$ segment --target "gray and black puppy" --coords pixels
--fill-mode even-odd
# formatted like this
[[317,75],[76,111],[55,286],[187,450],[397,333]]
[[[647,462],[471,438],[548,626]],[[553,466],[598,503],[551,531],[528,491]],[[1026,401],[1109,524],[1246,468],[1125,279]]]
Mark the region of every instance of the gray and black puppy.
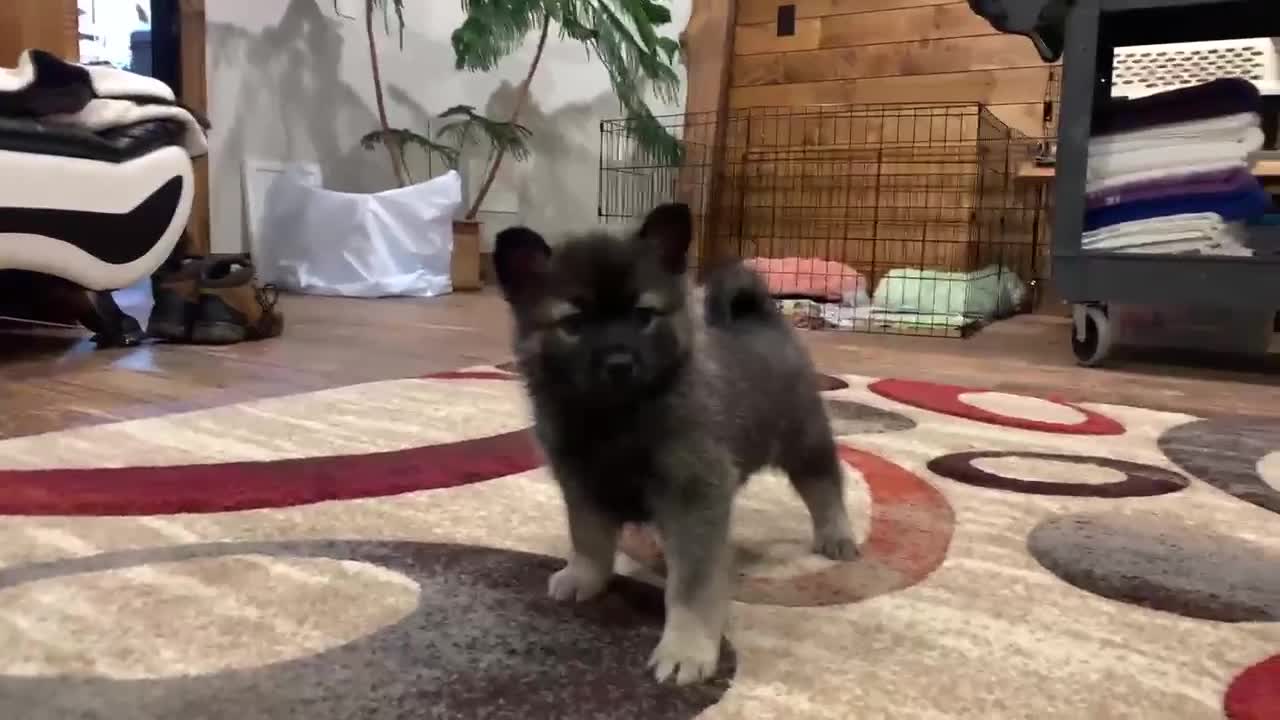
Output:
[[815,550],[835,560],[850,560],[856,555],[833,438],[808,356],[774,306],[758,276],[738,265],[711,278],[702,297],[685,276],[692,221],[687,205],[669,204],[653,209],[637,232],[621,238],[601,231],[569,238],[554,254],[540,235],[524,227],[510,228],[497,235],[494,260],[499,281],[514,315],[516,357],[532,402],[537,435],[565,498],[573,551],[566,567],[549,578],[549,593],[557,599],[586,600],[602,590],[613,573],[618,534],[623,523],[654,523],[662,539],[667,565],[665,628],[649,662],[659,680],[699,681],[715,673],[730,599],[730,515],[735,492],[750,474],[768,465],[785,470],[812,516]]

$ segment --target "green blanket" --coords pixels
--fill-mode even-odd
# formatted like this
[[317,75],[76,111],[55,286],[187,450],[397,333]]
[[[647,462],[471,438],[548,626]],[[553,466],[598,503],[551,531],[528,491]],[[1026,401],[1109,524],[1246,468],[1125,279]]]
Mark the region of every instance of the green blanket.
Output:
[[993,264],[975,272],[952,272],[903,268],[892,270],[880,279],[874,294],[872,306],[881,312],[899,317],[920,316],[918,321],[933,325],[962,326],[973,322],[1011,313],[1024,301],[1026,289],[1021,279],[1009,269]]

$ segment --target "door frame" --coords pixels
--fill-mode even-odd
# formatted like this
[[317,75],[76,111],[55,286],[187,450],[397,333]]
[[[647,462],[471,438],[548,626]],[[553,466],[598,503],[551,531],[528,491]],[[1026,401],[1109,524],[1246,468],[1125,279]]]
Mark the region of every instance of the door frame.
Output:
[[[178,0],[179,100],[189,108],[206,117],[208,113],[208,95],[206,61],[206,0]],[[211,247],[210,230],[209,161],[208,154],[194,160],[195,193],[188,228],[187,252],[192,255],[208,255]]]

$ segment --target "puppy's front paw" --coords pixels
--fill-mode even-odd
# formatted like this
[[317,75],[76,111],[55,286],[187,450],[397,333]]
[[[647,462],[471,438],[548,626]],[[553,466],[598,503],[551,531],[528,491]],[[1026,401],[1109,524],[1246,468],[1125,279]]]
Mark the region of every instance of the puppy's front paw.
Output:
[[814,543],[814,552],[836,561],[849,561],[856,560],[859,556],[859,551],[853,538],[846,534],[829,534],[816,537]]
[[591,568],[585,564],[571,560],[566,567],[549,576],[548,593],[551,598],[560,601],[576,600],[585,601],[599,594],[608,583],[609,575]]
[[653,669],[656,679],[661,683],[673,678],[678,685],[685,685],[711,678],[715,673],[719,658],[720,645],[719,638],[712,639],[702,632],[685,632],[664,632],[662,639],[651,655],[649,666]]

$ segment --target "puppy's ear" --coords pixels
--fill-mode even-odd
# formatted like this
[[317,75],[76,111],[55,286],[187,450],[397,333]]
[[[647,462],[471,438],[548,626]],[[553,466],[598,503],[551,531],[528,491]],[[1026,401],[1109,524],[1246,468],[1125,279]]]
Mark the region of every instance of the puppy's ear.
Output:
[[512,227],[498,233],[495,239],[494,262],[496,273],[505,298],[513,304],[527,298],[543,289],[548,271],[551,250],[541,235],[527,227]]
[[692,237],[692,215],[688,205],[681,203],[669,203],[657,207],[651,211],[645,219],[639,232],[640,241],[652,244],[658,253],[661,264],[667,271],[676,274],[684,273],[687,266],[687,256]]

